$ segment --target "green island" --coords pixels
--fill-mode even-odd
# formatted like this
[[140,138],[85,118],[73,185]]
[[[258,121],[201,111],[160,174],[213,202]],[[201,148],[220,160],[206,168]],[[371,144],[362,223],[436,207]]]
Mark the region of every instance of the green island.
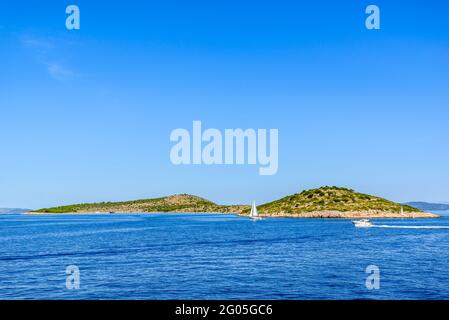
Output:
[[158,212],[200,213],[206,212],[211,213],[238,213],[244,210],[247,206],[230,206],[220,205],[208,200],[197,196],[186,194],[180,194],[164,197],[121,202],[111,202],[89,203],[71,205],[49,208],[45,208],[33,211],[31,213],[110,213],[114,212],[121,213],[154,213]]
[[[382,198],[357,192],[346,188],[325,186],[319,188],[303,191],[257,207],[260,216],[270,217],[319,218],[423,218],[432,218],[438,216],[410,206],[393,202]],[[249,205],[220,205],[203,198],[187,194],[180,194],[165,197],[121,202],[108,202],[79,204],[40,209],[30,212],[34,214],[63,213],[155,213],[159,212],[188,213],[231,213],[241,215],[249,215],[251,209]]]

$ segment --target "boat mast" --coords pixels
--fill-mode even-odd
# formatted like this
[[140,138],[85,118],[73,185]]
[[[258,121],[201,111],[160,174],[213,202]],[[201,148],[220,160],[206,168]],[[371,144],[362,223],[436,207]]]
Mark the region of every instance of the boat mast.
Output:
[[253,217],[257,217],[258,215],[257,208],[254,200],[253,203],[251,210],[250,216]]

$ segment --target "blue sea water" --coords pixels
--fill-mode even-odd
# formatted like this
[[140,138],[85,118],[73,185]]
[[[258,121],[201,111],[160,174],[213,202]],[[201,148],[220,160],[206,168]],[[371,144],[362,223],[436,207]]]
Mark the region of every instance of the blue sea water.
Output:
[[[0,216],[0,299],[449,299],[449,228],[392,228],[392,226],[449,226],[449,218],[406,220],[374,220],[375,224],[391,226],[386,228],[356,229],[348,220],[292,219],[267,219],[256,221],[230,215],[189,215],[170,214],[112,215],[56,215],[40,216],[12,215]],[[380,270],[380,290],[368,290],[365,285],[367,265],[377,265]],[[80,290],[67,290],[66,285],[66,267],[70,265],[77,265],[80,271]]]

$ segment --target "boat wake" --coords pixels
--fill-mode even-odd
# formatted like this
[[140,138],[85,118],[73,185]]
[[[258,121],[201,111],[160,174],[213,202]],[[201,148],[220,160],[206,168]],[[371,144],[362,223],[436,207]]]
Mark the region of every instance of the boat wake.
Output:
[[409,229],[449,229],[449,226],[407,226],[389,225],[374,225],[371,227],[382,228],[392,228]]

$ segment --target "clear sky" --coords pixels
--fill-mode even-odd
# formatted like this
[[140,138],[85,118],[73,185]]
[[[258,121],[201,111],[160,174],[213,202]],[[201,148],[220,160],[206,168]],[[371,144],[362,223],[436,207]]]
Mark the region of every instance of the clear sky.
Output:
[[[449,1],[365,1],[359,0],[321,1],[166,1],[0,1],[0,207],[39,207],[82,202],[137,199],[177,193],[198,194],[220,203],[249,203],[254,199],[260,203],[309,188],[324,185],[345,186],[398,201],[420,200],[449,202]],[[176,128],[191,128],[193,120],[201,120],[205,128],[279,128],[279,170],[275,176],[259,176],[257,166],[174,166],[170,161],[170,132]],[[365,7],[374,3],[381,8],[381,29],[377,31],[365,29]],[[65,26],[67,4],[78,4],[81,12],[81,29],[69,31]]]

